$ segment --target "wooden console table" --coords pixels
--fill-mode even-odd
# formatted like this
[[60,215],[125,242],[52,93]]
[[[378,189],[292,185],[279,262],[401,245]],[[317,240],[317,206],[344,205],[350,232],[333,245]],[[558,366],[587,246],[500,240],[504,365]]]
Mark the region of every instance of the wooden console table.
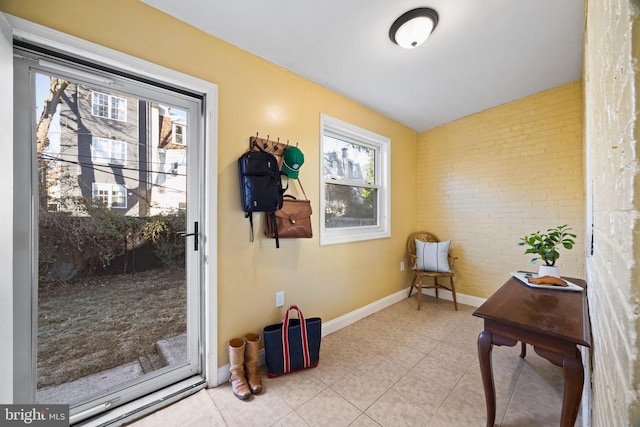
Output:
[[[584,381],[584,373],[580,352],[577,345],[591,347],[590,328],[586,292],[564,291],[551,288],[547,289],[531,288],[512,276],[499,290],[475,311],[473,315],[484,319],[484,328],[478,338],[478,351],[487,409],[487,427],[494,426],[496,411],[495,387],[493,378],[491,354],[493,345],[513,346],[522,341],[522,351],[519,357],[526,357],[525,343],[532,345],[536,353],[563,369],[564,389],[562,412],[560,426],[565,427],[573,427],[578,413]],[[586,283],[581,279],[566,278],[571,282],[586,289]]]

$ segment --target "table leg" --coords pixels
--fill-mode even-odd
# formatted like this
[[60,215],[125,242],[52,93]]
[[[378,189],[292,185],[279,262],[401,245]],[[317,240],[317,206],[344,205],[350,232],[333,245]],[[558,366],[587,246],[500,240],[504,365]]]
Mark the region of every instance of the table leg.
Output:
[[564,390],[563,403],[561,419],[561,427],[573,427],[578,413],[584,382],[584,372],[580,352],[576,351],[577,357],[573,358],[565,356],[563,358],[563,364]]
[[491,355],[492,351],[492,333],[482,330],[478,338],[478,351],[481,374],[483,383],[486,403],[487,415],[487,421],[486,426],[490,427],[494,426],[496,413],[496,402],[495,387],[492,372],[492,359]]
[[562,367],[563,371],[564,387],[563,402],[560,427],[573,427],[578,414],[584,382],[584,372],[580,353],[576,348],[575,357],[570,357],[546,350],[534,347],[535,352],[545,358],[555,365]]

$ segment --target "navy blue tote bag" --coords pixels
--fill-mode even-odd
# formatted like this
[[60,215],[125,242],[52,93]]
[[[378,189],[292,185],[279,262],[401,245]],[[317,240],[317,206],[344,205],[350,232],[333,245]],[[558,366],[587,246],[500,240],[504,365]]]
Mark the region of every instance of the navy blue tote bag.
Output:
[[[296,305],[291,305],[287,311],[282,324],[275,324],[267,326],[263,329],[263,335],[265,347],[265,353],[268,375],[271,378],[308,368],[316,367],[318,363],[321,338],[321,318],[317,317],[305,319],[303,314]],[[290,318],[291,310],[297,310],[298,318]]]

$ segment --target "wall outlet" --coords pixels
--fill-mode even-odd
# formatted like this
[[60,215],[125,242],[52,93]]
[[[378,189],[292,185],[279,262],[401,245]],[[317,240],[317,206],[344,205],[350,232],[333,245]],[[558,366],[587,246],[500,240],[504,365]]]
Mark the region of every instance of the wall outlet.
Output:
[[400,270],[402,273],[405,269],[405,263],[406,262],[402,261],[400,263]]
[[284,305],[284,292],[282,291],[276,293],[276,307],[283,307]]

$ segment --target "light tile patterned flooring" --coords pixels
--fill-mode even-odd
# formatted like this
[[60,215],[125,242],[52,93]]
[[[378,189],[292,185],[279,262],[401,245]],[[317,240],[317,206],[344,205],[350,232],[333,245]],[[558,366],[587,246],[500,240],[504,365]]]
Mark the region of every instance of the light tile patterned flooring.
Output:
[[[421,312],[416,310],[416,296],[397,303],[323,338],[319,365],[315,368],[271,379],[267,378],[265,367],[261,368],[264,392],[243,402],[233,396],[229,383],[196,394],[133,423],[133,427],[160,426],[240,426],[280,426],[284,427],[309,426],[394,426],[450,427],[484,426],[486,422],[485,400],[477,356],[476,343],[483,321],[471,315],[476,308],[459,304],[459,310],[455,312],[451,302],[428,297],[423,299]],[[519,359],[520,344],[514,347],[493,347],[493,366],[497,398],[496,424],[506,427],[559,426],[563,384],[561,369],[540,358],[529,346],[526,359]]]

